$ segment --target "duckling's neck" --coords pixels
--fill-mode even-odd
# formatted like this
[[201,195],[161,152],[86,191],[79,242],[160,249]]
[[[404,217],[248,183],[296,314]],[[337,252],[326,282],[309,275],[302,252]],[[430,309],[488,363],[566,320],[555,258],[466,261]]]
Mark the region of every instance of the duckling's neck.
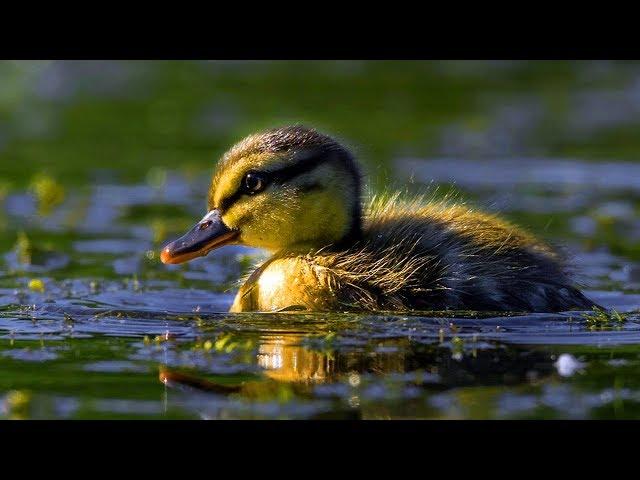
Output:
[[363,238],[363,229],[362,206],[358,196],[358,200],[351,208],[350,214],[348,217],[347,227],[342,236],[333,240],[329,240],[325,238],[304,241],[288,245],[286,247],[276,250],[279,254],[292,253],[307,253],[320,250],[325,251],[347,250],[354,244]]

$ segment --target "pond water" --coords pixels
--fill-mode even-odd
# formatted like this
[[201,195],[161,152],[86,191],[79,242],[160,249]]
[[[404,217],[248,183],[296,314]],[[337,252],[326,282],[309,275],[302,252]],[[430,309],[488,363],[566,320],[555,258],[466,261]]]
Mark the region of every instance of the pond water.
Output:
[[[640,314],[640,268],[637,263],[602,250],[585,251],[589,239],[601,235],[601,219],[590,210],[607,211],[605,226],[632,240],[639,231],[635,185],[608,185],[598,173],[602,166],[586,163],[534,162],[525,191],[516,179],[505,183],[506,170],[492,185],[491,164],[484,161],[474,176],[465,162],[438,169],[439,161],[399,159],[398,171],[412,170],[414,185],[419,184],[420,167],[437,181],[440,172],[465,181],[466,194],[482,205],[509,213],[525,211],[528,219],[567,218],[565,238],[588,294],[598,303],[627,315],[625,321],[591,322],[579,312],[501,315],[469,312],[431,312],[407,314],[228,314],[237,278],[265,254],[256,250],[228,247],[183,266],[164,266],[158,261],[157,251],[173,230],[160,222],[161,212],[172,211],[177,223],[198,217],[207,183],[186,180],[179,172],[167,172],[164,184],[94,185],[86,192],[69,194],[60,208],[44,218],[33,215],[38,206],[33,197],[16,192],[4,202],[7,221],[22,221],[27,233],[3,256],[7,269],[0,280],[0,339],[2,414],[9,418],[588,418],[625,418],[640,415]],[[569,167],[594,180],[587,190],[571,191],[561,179]],[[536,184],[535,168],[544,168],[544,182]],[[76,217],[73,235],[67,235],[69,218]],[[609,165],[609,171],[624,171],[626,165]]]
[[[13,182],[9,188],[0,182],[0,400],[0,418],[305,419],[433,419],[640,418],[640,168],[624,138],[624,128],[633,125],[640,69],[623,68],[624,89],[612,90],[607,68],[579,67],[582,89],[567,102],[566,135],[592,139],[604,129],[622,129],[618,155],[596,160],[552,136],[548,142],[530,140],[546,122],[545,111],[528,90],[515,96],[500,80],[495,87],[509,90],[510,109],[485,108],[479,100],[473,112],[489,110],[484,129],[469,129],[458,119],[429,118],[423,125],[439,125],[433,150],[391,148],[383,151],[389,173],[382,184],[438,195],[456,189],[460,199],[502,214],[568,251],[578,281],[594,301],[621,314],[596,318],[580,311],[551,314],[452,312],[353,314],[228,314],[238,279],[266,255],[263,251],[229,246],[182,266],[161,265],[158,256],[161,246],[202,216],[213,158],[228,145],[202,145],[196,125],[209,125],[207,135],[236,135],[231,125],[261,113],[231,95],[219,95],[188,124],[196,136],[185,138],[171,129],[172,105],[158,103],[143,85],[150,66],[112,66],[106,77],[87,67],[53,65],[25,71],[37,101],[25,101],[0,140],[0,171]],[[104,116],[104,129],[114,136],[121,121],[128,131],[119,138],[127,153],[136,147],[132,138],[146,129],[157,134],[151,154],[108,159],[111,152],[96,131],[83,130],[83,121],[92,122],[87,105]],[[206,65],[204,71],[223,92],[233,92],[231,79],[257,73],[259,67],[240,64],[221,73]],[[116,114],[105,105],[135,103],[139,97],[153,105],[154,121],[141,128],[126,114],[128,106]],[[367,65],[335,63],[324,87],[354,83]],[[171,155],[201,159],[203,169],[171,168]],[[27,121],[43,105],[66,105],[62,120],[54,108],[36,123]],[[411,116],[409,97],[396,99],[388,115]],[[457,100],[432,107],[452,112],[466,90],[454,82]],[[163,135],[194,147],[182,152],[159,141]],[[73,95],[86,90],[99,99],[90,101]],[[77,140],[91,134],[96,151]],[[374,136],[363,127],[359,133],[375,147]],[[474,76],[458,64],[455,76]],[[616,113],[607,117],[600,112],[603,103]],[[389,74],[410,93],[412,85]],[[54,176],[38,172],[43,163]],[[388,120],[371,118],[378,128]],[[589,86],[599,81],[604,85],[597,91]],[[540,151],[530,145],[553,145]],[[382,139],[395,145],[401,138]],[[74,169],[86,176],[73,178]],[[130,162],[133,175],[124,174]],[[284,79],[279,85],[288,94]]]

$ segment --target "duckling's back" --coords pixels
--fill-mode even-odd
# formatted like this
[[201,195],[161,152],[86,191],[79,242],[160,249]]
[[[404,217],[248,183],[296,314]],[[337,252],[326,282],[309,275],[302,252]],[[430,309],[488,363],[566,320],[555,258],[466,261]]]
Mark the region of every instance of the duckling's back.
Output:
[[438,310],[442,309],[545,312],[590,308],[595,305],[571,284],[558,254],[529,234],[492,215],[474,211],[464,206],[437,202],[425,202],[421,197],[409,202],[400,202],[397,196],[386,200],[373,200],[365,217],[363,238],[346,250],[321,253],[313,261],[328,270],[333,292],[342,305],[374,310]]

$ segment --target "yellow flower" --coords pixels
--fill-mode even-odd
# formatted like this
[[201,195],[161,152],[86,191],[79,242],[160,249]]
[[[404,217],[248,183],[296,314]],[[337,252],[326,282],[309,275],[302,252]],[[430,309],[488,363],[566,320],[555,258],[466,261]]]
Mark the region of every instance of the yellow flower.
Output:
[[28,284],[28,288],[33,291],[44,293],[45,289],[45,285],[43,281],[40,279],[31,279]]

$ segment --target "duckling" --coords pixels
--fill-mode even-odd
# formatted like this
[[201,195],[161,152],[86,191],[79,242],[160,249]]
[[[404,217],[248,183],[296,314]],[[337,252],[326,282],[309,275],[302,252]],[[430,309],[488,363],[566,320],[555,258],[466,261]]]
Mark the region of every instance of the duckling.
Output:
[[161,252],[161,260],[168,264],[181,263],[206,254],[224,245],[235,244],[268,249],[273,255],[249,276],[239,290],[231,307],[230,312],[299,310],[316,311],[354,311],[472,310],[545,312],[592,308],[595,304],[571,284],[559,254],[532,235],[493,215],[476,211],[464,205],[430,201],[421,196],[403,201],[398,193],[387,198],[375,197],[363,207],[361,170],[350,151],[332,138],[313,129],[300,126],[287,126],[248,136],[224,154],[213,176],[208,196],[208,213],[184,236],[168,244]]

